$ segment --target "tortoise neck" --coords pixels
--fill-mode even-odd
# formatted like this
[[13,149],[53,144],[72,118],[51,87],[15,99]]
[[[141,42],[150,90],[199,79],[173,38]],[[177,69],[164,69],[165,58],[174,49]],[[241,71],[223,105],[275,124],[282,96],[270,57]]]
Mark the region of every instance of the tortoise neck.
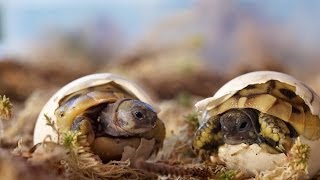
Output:
[[113,103],[108,104],[101,112],[101,115],[99,116],[102,127],[105,134],[113,136],[130,136],[131,134],[131,133],[122,129],[117,116],[118,109],[120,104],[125,101],[131,100],[133,99],[127,98],[122,98],[124,99],[120,99]]

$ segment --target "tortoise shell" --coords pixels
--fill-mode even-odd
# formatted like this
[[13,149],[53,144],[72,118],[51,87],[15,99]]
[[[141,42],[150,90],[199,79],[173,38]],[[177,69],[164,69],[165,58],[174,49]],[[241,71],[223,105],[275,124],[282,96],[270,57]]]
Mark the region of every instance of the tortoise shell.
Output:
[[55,116],[57,119],[57,124],[60,130],[65,131],[70,129],[73,121],[75,117],[89,110],[90,108],[98,106],[102,104],[107,104],[116,102],[119,99],[128,98],[135,99],[139,99],[132,94],[131,94],[126,91],[113,81],[102,85],[91,87],[77,91],[62,98],[59,102],[59,107],[55,111]]
[[[83,110],[93,106],[100,101],[104,102],[109,101],[113,101],[117,98],[124,96],[136,97],[138,99],[151,105],[158,113],[159,109],[147,94],[138,86],[134,83],[119,76],[113,74],[105,73],[101,73],[99,74],[93,74],[85,76],[71,82],[63,87],[52,96],[44,106],[39,114],[35,127],[34,134],[34,144],[41,143],[49,134],[53,140],[53,141],[57,141],[57,134],[51,127],[46,125],[46,121],[45,114],[49,117],[58,125],[61,130],[68,130],[72,123],[74,115],[75,116]],[[70,107],[74,105],[64,103],[73,98],[75,98],[82,94],[87,93],[88,97],[90,96],[90,91],[95,88],[100,89],[104,89],[112,93],[101,95],[102,99],[97,101],[98,96],[93,99],[88,98],[88,101],[83,100],[84,101],[83,106],[77,107],[73,110],[71,114],[65,114],[63,118],[58,121],[60,115]],[[76,101],[71,101],[75,104],[76,104]],[[107,95],[111,95],[110,97]]]

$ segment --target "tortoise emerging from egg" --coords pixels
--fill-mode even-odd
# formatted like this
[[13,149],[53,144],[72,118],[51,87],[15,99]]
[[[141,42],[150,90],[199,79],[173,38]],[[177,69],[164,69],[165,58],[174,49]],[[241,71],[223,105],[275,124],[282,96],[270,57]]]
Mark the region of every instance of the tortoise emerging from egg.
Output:
[[133,83],[119,76],[106,73],[88,75],[76,80],[66,85],[55,94],[52,97],[43,108],[39,116],[35,127],[34,136],[34,144],[42,142],[46,136],[50,135],[54,141],[58,141],[56,132],[50,127],[46,125],[45,115],[51,118],[57,125],[59,132],[63,133],[69,131],[78,131],[87,136],[87,140],[93,152],[98,155],[105,162],[112,160],[121,160],[124,149],[127,146],[137,149],[141,143],[141,139],[151,140],[154,139],[154,146],[151,153],[157,152],[162,146],[165,135],[165,128],[163,123],[157,116],[158,109],[145,92]]
[[196,132],[193,142],[193,149],[200,154],[209,154],[211,157],[216,156],[230,167],[244,170],[250,173],[259,172],[272,169],[284,162],[287,154],[291,148],[297,137],[301,138],[303,143],[308,144],[311,148],[309,163],[309,171],[310,175],[314,175],[320,168],[320,161],[316,160],[317,154],[317,149],[320,148],[320,121],[319,117],[320,111],[320,99],[316,93],[300,81],[286,74],[270,71],[257,71],[240,76],[230,81],[218,90],[214,96],[203,100],[196,104],[197,109],[202,115],[199,128]]

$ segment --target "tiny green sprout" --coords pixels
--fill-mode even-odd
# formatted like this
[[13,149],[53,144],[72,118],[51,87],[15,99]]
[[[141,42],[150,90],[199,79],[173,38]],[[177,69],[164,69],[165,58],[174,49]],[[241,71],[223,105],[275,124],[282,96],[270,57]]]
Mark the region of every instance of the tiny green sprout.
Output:
[[56,125],[55,121],[50,117],[46,114],[44,114],[44,117],[46,121],[46,125],[51,127],[53,131],[57,133],[58,142],[60,142],[60,138],[61,134],[58,127]]
[[58,140],[59,138],[59,132],[57,127],[56,126],[55,122],[46,114],[44,114],[45,119],[46,121],[46,125],[50,126],[58,135]]
[[63,134],[62,143],[64,146],[69,147],[74,147],[78,146],[78,137],[79,137],[81,133],[77,131],[67,131],[67,132]]
[[53,127],[55,126],[55,122],[46,114],[44,114],[46,121],[46,125]]
[[191,128],[195,130],[199,127],[198,114],[199,113],[192,111],[194,112],[189,113],[186,117],[185,115],[185,118],[188,124]]
[[13,105],[11,103],[9,99],[9,97],[8,99],[5,95],[1,96],[0,94],[0,118],[5,120],[10,119]]
[[220,180],[231,180],[235,179],[235,178],[237,174],[238,173],[234,170],[225,170],[227,171],[222,171],[224,172],[219,173],[218,178]]

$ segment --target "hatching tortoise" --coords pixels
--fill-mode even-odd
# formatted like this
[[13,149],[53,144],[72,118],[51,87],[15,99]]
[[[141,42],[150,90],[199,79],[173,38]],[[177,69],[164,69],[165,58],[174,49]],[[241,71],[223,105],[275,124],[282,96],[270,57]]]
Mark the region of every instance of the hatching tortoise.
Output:
[[193,142],[193,149],[198,153],[203,154],[216,155],[230,167],[242,169],[252,173],[271,169],[285,161],[286,154],[288,153],[297,137],[300,137],[304,143],[310,145],[311,149],[309,164],[309,174],[314,175],[320,168],[320,161],[316,159],[317,155],[317,148],[320,148],[320,121],[319,117],[320,109],[320,99],[316,93],[300,81],[286,74],[270,71],[258,71],[242,75],[231,80],[218,90],[213,97],[202,100],[195,105],[197,109],[202,115],[199,128],[196,132]]
[[87,135],[87,140],[93,152],[98,155],[105,162],[112,160],[120,160],[125,147],[129,146],[134,148],[138,148],[142,139],[150,140],[154,138],[155,142],[153,152],[157,152],[162,146],[165,135],[165,128],[163,123],[157,116],[157,108],[145,92],[133,83],[119,76],[106,73],[87,75],[68,84],[54,94],[44,107],[39,115],[34,132],[34,144],[41,143],[48,134],[57,142],[57,135],[52,128],[46,125],[45,114],[55,122],[61,133],[69,131],[79,131],[83,134]]

